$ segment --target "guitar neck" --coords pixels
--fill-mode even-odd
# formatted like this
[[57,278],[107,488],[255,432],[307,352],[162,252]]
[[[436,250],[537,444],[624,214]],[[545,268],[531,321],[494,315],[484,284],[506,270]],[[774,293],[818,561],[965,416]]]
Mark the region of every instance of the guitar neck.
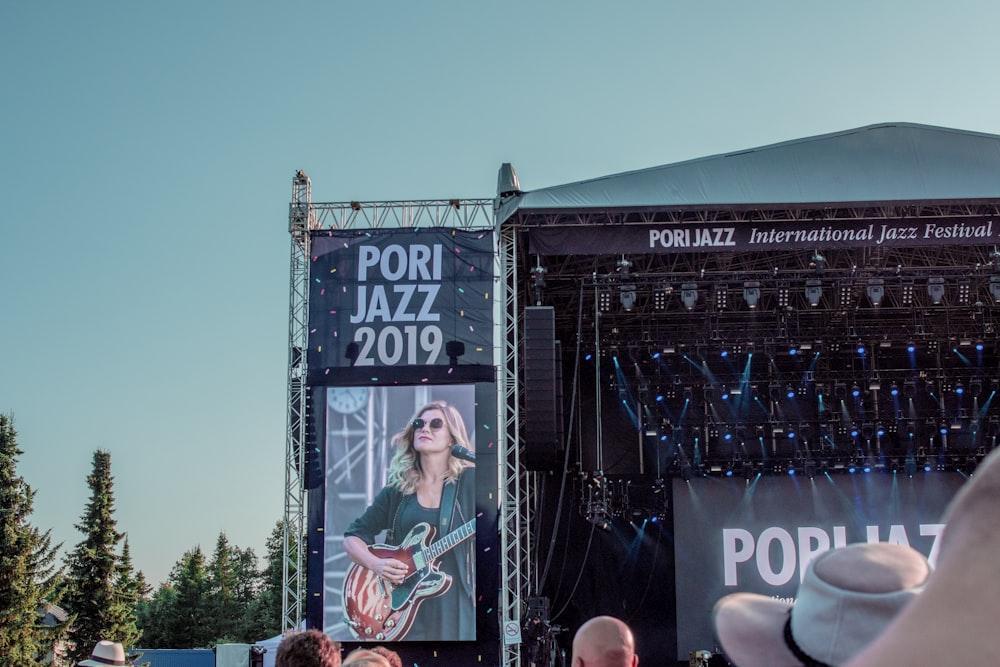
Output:
[[423,555],[428,562],[438,558],[475,534],[475,519],[473,519],[453,531],[427,548],[423,550]]

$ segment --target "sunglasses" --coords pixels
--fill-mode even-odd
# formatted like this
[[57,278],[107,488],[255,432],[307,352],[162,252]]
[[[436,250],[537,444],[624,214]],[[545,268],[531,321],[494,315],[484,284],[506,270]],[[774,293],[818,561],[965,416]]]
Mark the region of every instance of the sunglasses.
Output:
[[418,431],[425,426],[429,426],[431,430],[435,431],[441,429],[444,425],[443,419],[439,418],[434,418],[428,421],[421,418],[415,418],[411,424],[415,432]]

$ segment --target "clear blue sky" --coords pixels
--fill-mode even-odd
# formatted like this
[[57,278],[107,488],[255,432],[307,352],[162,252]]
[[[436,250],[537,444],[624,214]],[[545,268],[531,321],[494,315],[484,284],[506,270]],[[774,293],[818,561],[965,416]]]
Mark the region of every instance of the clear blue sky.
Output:
[[0,9],[0,408],[14,413],[24,451],[20,471],[38,491],[34,521],[71,547],[87,493],[84,481],[94,448],[112,451],[120,528],[129,533],[137,565],[158,582],[184,550],[199,543],[209,551],[223,528],[236,543],[258,549],[282,512],[288,259],[287,214],[291,177],[298,167],[312,175],[315,201],[493,196],[499,163],[513,161],[527,189],[884,121],[911,121],[999,133],[1000,6],[990,2],[657,2],[494,3],[464,2],[91,2],[7,0]]

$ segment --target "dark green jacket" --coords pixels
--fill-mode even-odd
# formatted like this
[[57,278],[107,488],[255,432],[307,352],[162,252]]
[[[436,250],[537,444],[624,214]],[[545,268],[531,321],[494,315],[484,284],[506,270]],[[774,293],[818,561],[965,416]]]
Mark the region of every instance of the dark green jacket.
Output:
[[[374,543],[378,534],[386,530],[385,544],[398,545],[405,536],[399,525],[399,519],[404,503],[417,503],[416,494],[405,495],[394,486],[386,486],[376,496],[364,513],[350,524],[345,532],[345,536],[356,536],[370,545]],[[448,482],[458,484],[454,508],[448,526],[449,533],[476,517],[475,502],[475,468],[466,468],[456,482]],[[471,598],[475,598],[475,566],[474,551],[475,543],[473,538],[454,548],[459,570],[459,577],[464,592]],[[443,536],[435,534],[435,540]]]

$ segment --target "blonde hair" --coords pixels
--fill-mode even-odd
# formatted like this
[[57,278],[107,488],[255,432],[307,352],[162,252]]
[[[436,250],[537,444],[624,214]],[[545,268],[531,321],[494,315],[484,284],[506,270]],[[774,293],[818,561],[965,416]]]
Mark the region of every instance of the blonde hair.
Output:
[[[404,429],[393,436],[392,444],[397,448],[389,467],[388,484],[397,488],[404,494],[415,494],[417,482],[421,479],[423,472],[420,466],[420,458],[413,446],[414,434],[413,420],[431,410],[441,410],[453,444],[457,444],[472,449],[470,440],[463,419],[456,408],[443,401],[434,401],[423,406],[417,411]],[[448,469],[444,477],[445,481],[457,479],[464,469],[473,465],[453,456],[449,458]]]
[[356,649],[349,654],[342,663],[343,667],[392,667],[387,659],[370,650],[362,649]]

